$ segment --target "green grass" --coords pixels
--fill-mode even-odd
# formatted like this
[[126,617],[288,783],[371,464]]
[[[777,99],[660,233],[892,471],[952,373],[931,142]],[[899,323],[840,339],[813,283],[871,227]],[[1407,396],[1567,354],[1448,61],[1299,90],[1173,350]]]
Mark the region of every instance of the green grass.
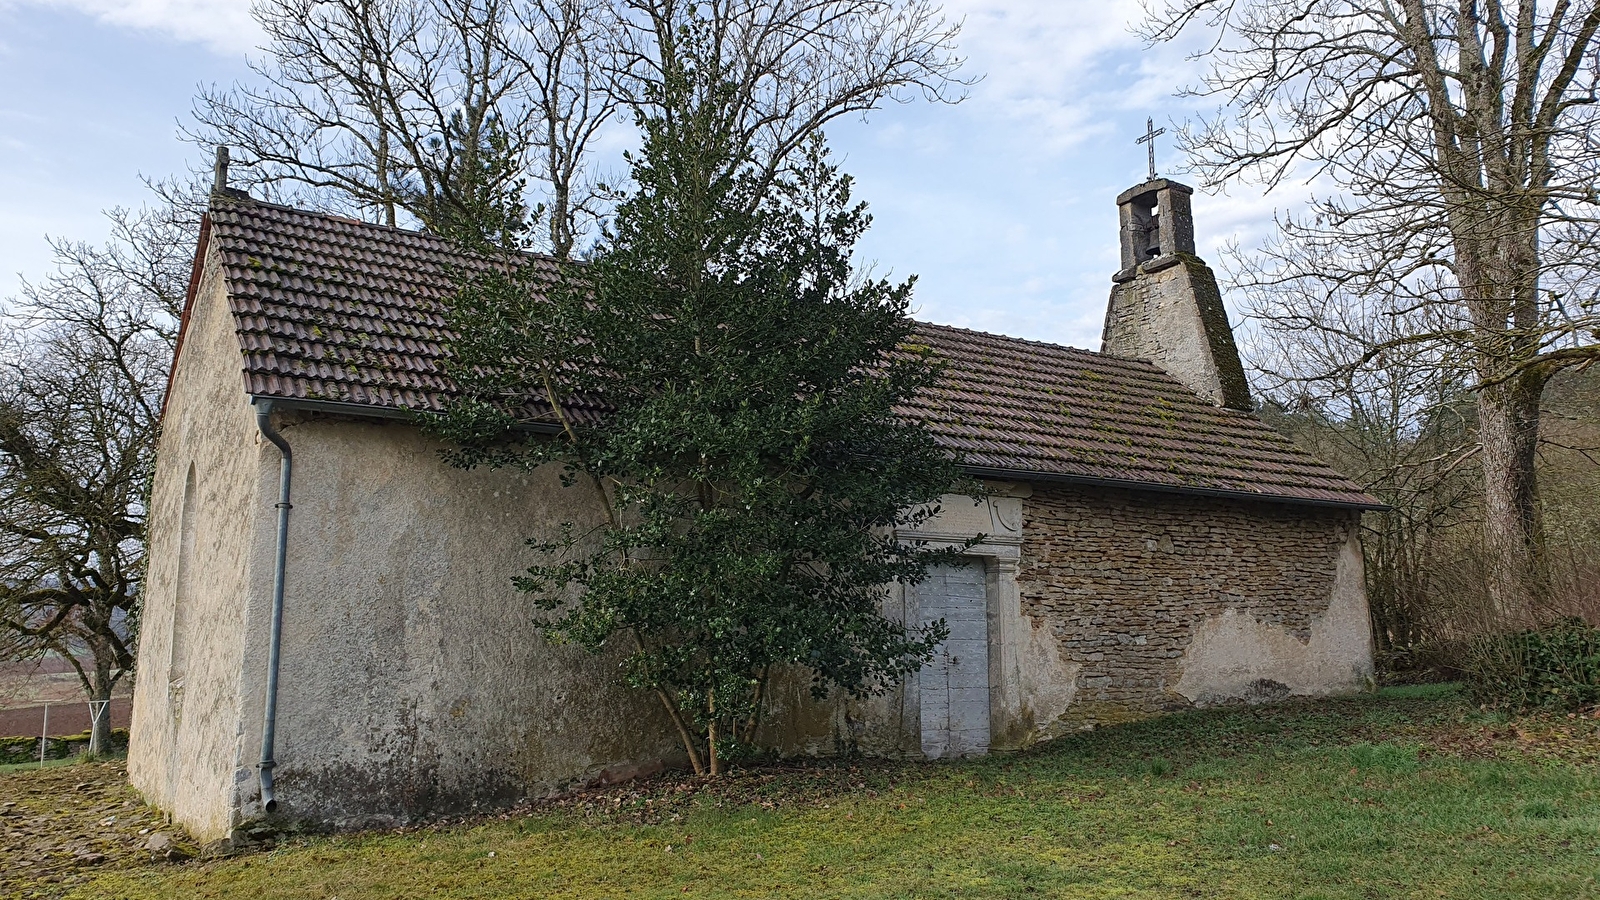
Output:
[[0,764],[0,774],[4,774],[42,768],[55,768],[74,765],[87,761],[94,761],[90,758],[81,755],[72,757],[49,759],[45,760],[42,767],[39,761],[7,764]]
[[1192,713],[1075,736],[1029,752],[947,765],[840,764],[787,774],[748,773],[707,789],[680,779],[595,796],[530,815],[402,832],[295,839],[272,851],[183,866],[109,873],[76,896],[99,898],[576,898],[785,897],[896,898],[1171,898],[1600,897],[1600,731],[1590,722],[1546,719],[1511,732],[1505,720],[1477,714],[1447,687],[1398,689],[1364,700]]

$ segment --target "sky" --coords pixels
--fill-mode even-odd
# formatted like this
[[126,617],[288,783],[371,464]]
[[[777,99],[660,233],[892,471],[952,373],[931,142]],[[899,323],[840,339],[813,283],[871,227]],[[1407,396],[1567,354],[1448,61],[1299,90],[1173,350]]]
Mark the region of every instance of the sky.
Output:
[[[1177,46],[1146,47],[1130,28],[1140,14],[1139,0],[945,0],[946,14],[964,24],[959,42],[967,77],[979,79],[961,104],[898,104],[829,128],[830,145],[875,217],[858,255],[881,275],[915,276],[918,319],[1096,350],[1118,252],[1115,195],[1146,177],[1146,150],[1135,142],[1150,116],[1167,128],[1215,109],[1176,93],[1204,71]],[[146,202],[142,178],[159,178],[207,165],[204,153],[177,136],[198,86],[246,80],[261,37],[245,0],[0,0],[0,298],[15,296],[22,279],[38,280],[50,270],[47,236],[101,242],[109,230],[100,210]],[[1270,195],[1237,185],[1224,194],[1195,195],[1197,249],[1214,264],[1229,240],[1248,246],[1268,233],[1275,210],[1294,210],[1304,194],[1293,186]],[[1168,175],[1183,165],[1168,139],[1158,139],[1158,169]]]

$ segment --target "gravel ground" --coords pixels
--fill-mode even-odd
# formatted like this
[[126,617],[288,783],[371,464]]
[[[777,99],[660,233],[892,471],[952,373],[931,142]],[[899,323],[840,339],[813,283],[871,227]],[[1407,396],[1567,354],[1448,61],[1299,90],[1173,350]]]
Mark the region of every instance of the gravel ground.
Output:
[[0,898],[54,898],[64,894],[68,886],[105,867],[144,866],[170,858],[175,860],[194,853],[180,830],[164,826],[161,813],[147,806],[128,785],[122,762],[116,761],[0,772]]

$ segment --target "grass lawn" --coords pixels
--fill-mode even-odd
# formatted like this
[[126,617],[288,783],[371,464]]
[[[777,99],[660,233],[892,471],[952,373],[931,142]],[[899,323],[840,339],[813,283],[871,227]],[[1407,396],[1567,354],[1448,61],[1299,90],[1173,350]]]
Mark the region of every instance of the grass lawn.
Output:
[[945,764],[840,763],[792,772],[745,772],[710,787],[679,775],[615,788],[500,817],[386,833],[289,839],[269,851],[180,865],[144,865],[104,872],[71,896],[99,898],[373,898],[846,897],[852,898],[1019,897],[1156,898],[1600,897],[1600,720],[1537,716],[1510,718],[1475,711],[1451,688],[1388,689],[1376,697],[1188,713],[1074,736],[1027,752]]
[[53,768],[65,766],[77,765],[83,760],[77,756],[57,759],[46,759],[42,764],[36,761],[30,762],[6,764],[0,765],[0,774],[6,774],[36,770],[42,768]]

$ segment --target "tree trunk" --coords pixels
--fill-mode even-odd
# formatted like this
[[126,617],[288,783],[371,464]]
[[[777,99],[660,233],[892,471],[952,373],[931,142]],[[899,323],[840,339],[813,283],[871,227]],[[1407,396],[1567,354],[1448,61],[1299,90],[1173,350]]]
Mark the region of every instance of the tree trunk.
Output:
[[705,766],[699,753],[696,742],[680,709],[666,690],[658,687],[654,690],[678,732],[694,773],[699,776],[705,773]]
[[[558,176],[553,185],[552,198],[549,211],[550,219],[549,225],[552,253],[557,259],[566,260],[570,258],[574,242],[570,218],[570,185],[563,179]],[[556,174],[553,165],[551,174]]]
[[[92,756],[104,756],[112,751],[112,729],[109,702],[115,682],[113,675],[113,665],[107,654],[97,653],[92,674],[86,687],[91,713],[90,739],[88,753]],[[96,708],[100,709],[99,716],[94,715]]]
[[1543,592],[1543,567],[1540,560],[1540,523],[1538,518],[1535,458],[1538,442],[1540,391],[1530,378],[1522,377],[1486,387],[1479,392],[1478,404],[1485,506],[1485,544],[1488,566],[1488,594],[1496,627],[1518,627],[1533,623],[1537,603]]
[[709,775],[713,778],[719,777],[722,773],[722,769],[718,745],[719,738],[715,688],[708,690],[707,709],[708,714],[707,731],[707,743],[709,763],[708,768]]

